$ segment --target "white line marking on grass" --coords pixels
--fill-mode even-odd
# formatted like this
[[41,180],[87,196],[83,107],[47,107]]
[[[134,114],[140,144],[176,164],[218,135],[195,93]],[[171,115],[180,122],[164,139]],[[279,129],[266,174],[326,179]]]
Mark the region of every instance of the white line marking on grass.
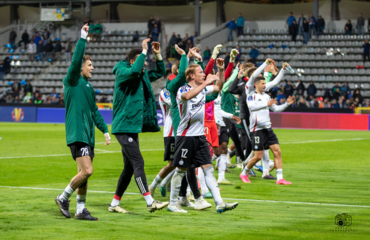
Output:
[[[258,202],[279,203],[295,204],[308,205],[318,205],[327,206],[348,207],[370,208],[370,206],[360,205],[337,204],[325,203],[302,202],[283,201],[269,200],[265,200],[247,199],[227,198],[222,198],[226,200],[243,201]],[[62,191],[65,189],[61,189],[45,188],[36,187],[6,186],[0,186],[0,187],[5,188],[21,189],[42,190],[58,191]],[[88,192],[101,193],[105,193],[114,194],[115,192],[104,191],[100,191],[88,190]],[[125,194],[132,195],[142,195],[139,193],[131,193],[125,192]]]
[[303,141],[287,142],[283,142],[280,144],[294,144],[311,143],[328,142],[346,141],[350,141],[365,140],[369,139],[370,138],[355,138],[351,139],[337,139],[321,140],[313,140]]

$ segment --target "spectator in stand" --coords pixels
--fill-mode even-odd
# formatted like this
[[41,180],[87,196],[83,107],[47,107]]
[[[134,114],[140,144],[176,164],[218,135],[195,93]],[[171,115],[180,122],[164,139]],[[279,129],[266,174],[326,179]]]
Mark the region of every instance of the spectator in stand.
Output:
[[280,105],[281,104],[281,100],[285,98],[285,96],[281,90],[278,90],[277,101]]
[[169,46],[172,47],[174,47],[176,43],[177,44],[178,43],[177,38],[175,32],[173,32],[171,38],[169,42]]
[[305,21],[304,19],[303,27],[304,43],[307,44],[310,38],[309,31],[309,24],[306,19]]
[[359,98],[355,98],[355,101],[352,103],[356,106],[354,107],[362,107],[362,102]]
[[298,35],[303,35],[303,25],[305,19],[306,21],[306,18],[304,18],[303,14],[300,14],[300,18],[298,20]]
[[362,15],[362,13],[359,13],[359,18],[357,19],[357,23],[358,35],[364,35],[365,20]]
[[29,35],[27,32],[27,30],[25,30],[22,35],[21,37],[21,41],[19,41],[19,45],[20,47],[22,42],[24,46],[25,51],[26,50],[27,44],[30,42]]
[[309,22],[309,34],[310,38],[315,35],[316,35],[316,24],[313,17],[310,17]]
[[335,99],[333,99],[331,103],[331,107],[329,108],[339,109],[340,108],[340,104],[338,103],[339,99],[338,101]]
[[370,63],[370,45],[368,40],[367,38],[364,42],[363,47],[363,65],[365,65],[366,57],[369,61]]
[[4,61],[2,60],[0,60],[0,80],[3,81],[4,81]]
[[205,51],[203,53],[203,61],[205,66],[207,65],[209,61],[211,56],[211,52],[209,48],[208,49],[208,45],[205,49]]
[[95,40],[98,42],[102,41],[101,40],[101,35],[103,30],[102,26],[99,21],[96,21],[95,26]]
[[52,52],[53,54],[54,49],[53,45],[50,39],[49,38],[48,42],[45,47],[46,57],[46,58],[48,61],[52,61],[53,59]]
[[48,43],[49,39],[47,36],[44,36],[43,42],[43,46],[46,47],[47,43]]
[[338,91],[335,89],[340,89],[339,83],[337,82],[336,82],[333,87],[332,90],[332,94],[334,94],[334,92]]
[[37,47],[40,43],[40,40],[42,44],[42,39],[38,33],[36,33],[36,35],[33,41],[36,45]]
[[345,26],[345,35],[351,35],[352,33],[352,24],[350,20],[348,20]]
[[196,42],[195,47],[199,49],[201,53],[202,49],[202,45],[199,39],[197,39]]
[[33,87],[30,81],[31,80],[27,80],[27,84],[25,85],[23,89],[24,91],[24,95],[28,94],[26,93],[31,93],[32,95],[33,91]]
[[332,99],[332,93],[329,88],[326,88],[323,96],[324,100],[326,98],[330,100]]
[[325,22],[321,15],[320,15],[318,19],[316,24],[317,28],[317,34],[318,36],[323,35],[323,31],[325,27]]
[[9,42],[12,48],[13,48],[17,47],[15,46],[15,42],[17,37],[17,33],[15,32],[13,28],[11,28],[10,31],[9,38]]
[[296,39],[298,32],[298,26],[295,20],[294,20],[292,24],[289,27],[289,31],[291,34],[291,40],[295,42],[296,40]]
[[65,56],[66,62],[71,62],[71,58],[72,46],[70,42],[68,40],[65,46]]
[[321,102],[319,107],[322,108],[331,108],[331,105],[329,101],[331,101],[327,98],[325,98],[323,102]]
[[186,33],[184,38],[182,39],[183,43],[187,43],[187,42],[189,38],[188,33]]
[[286,97],[287,99],[289,96],[293,96],[294,92],[294,88],[292,84],[291,85],[291,81],[288,81],[284,88],[284,94]]
[[172,68],[172,64],[167,60],[166,61],[166,65],[165,63],[166,69],[171,69]]
[[152,32],[153,37],[153,41],[157,42],[158,40],[159,33],[158,26],[159,25],[155,24]]
[[42,97],[40,93],[39,92],[35,92],[33,99],[33,103],[36,104],[42,104]]
[[102,97],[99,102],[102,103],[109,103],[109,102],[106,95],[102,96]]
[[357,102],[362,103],[363,102],[363,98],[361,94],[359,89],[355,89],[354,94],[352,96],[353,100],[354,99],[358,98],[360,100]]
[[149,16],[151,17],[149,18],[147,28],[148,26],[148,38],[150,33],[151,35],[153,28],[154,30],[154,24],[153,23],[154,19],[153,16]]
[[30,61],[34,61],[35,60],[35,56],[37,49],[37,47],[35,43],[33,42],[31,42],[28,44],[27,51],[26,51],[28,55]]
[[95,36],[95,26],[92,21],[90,25],[89,23],[88,38],[87,40],[90,42],[94,42]]
[[150,60],[151,58],[150,57],[152,46],[153,38],[152,34],[149,34],[150,42],[149,40],[148,44],[147,59]]
[[307,103],[306,105],[306,101],[303,96],[300,96],[299,99],[299,103],[298,101],[297,107],[302,108],[308,108]]
[[132,42],[135,43],[133,42],[138,42],[140,37],[139,33],[137,32],[139,31],[135,31],[135,35],[134,33]]
[[315,97],[317,92],[317,90],[316,86],[315,86],[313,81],[311,81],[310,84],[307,89],[307,94],[309,98],[311,96]]
[[362,106],[364,107],[368,107],[366,108],[370,107],[370,103],[368,99],[364,101]]
[[346,100],[344,96],[341,96],[338,101],[339,108],[344,108],[345,102]]
[[335,88],[335,92],[333,94],[333,100],[334,98],[337,102],[338,101],[341,95],[340,88]]
[[24,103],[32,103],[32,94],[33,93],[29,92],[28,93],[24,95],[23,102]]
[[297,88],[296,88],[299,93],[300,90],[303,96],[304,94],[306,89],[302,81],[300,80],[298,80]]
[[228,41],[233,41],[233,33],[237,27],[236,22],[235,24],[235,19],[233,18],[224,26],[228,27],[229,31],[228,29]]
[[19,80],[15,80],[13,84],[11,89],[12,95],[14,99],[18,98],[19,100],[19,95],[21,90],[21,86],[20,82],[17,81]]
[[38,59],[42,61],[43,62],[44,62],[44,58],[45,48],[42,41],[40,40],[38,45],[37,48],[37,53],[36,51]]
[[158,38],[161,33],[162,27],[162,26],[160,18],[157,18],[155,24],[157,25],[158,31]]
[[56,61],[61,61],[61,55],[62,49],[63,49],[61,44],[59,40],[56,42],[56,43],[54,51],[55,53],[55,57]]
[[53,88],[53,89],[49,96],[51,98],[51,102],[55,102],[58,97],[59,97],[58,93],[56,93],[56,88]]
[[239,16],[237,20],[237,35],[238,37],[244,34],[244,30],[243,32],[244,28],[245,20],[241,13],[239,13]]
[[194,48],[193,47],[192,41],[189,39],[188,38],[186,45],[186,47],[185,52],[188,53],[190,49]]
[[39,31],[38,33],[37,29],[34,28],[32,32],[33,36],[32,34],[32,41],[34,41],[34,39],[38,34],[39,36]]
[[[293,12],[290,12],[290,14],[286,22],[288,24],[288,28],[289,27],[294,23],[292,22],[296,20],[294,16],[293,17]],[[288,33],[291,34],[291,32]]]
[[194,32],[194,35],[189,38],[191,39],[193,46],[195,44],[195,40],[198,36],[198,33],[196,32]]
[[250,56],[249,62],[251,62],[256,65],[257,65],[257,60],[259,53],[259,52],[253,44],[251,51],[249,53],[249,58]]
[[177,43],[178,45],[181,41],[182,43],[182,39],[180,34],[178,34],[177,37]]
[[49,39],[50,37],[50,33],[45,27],[43,34],[43,38],[45,39]]
[[342,85],[340,92],[341,90],[341,97],[342,95],[345,99],[349,98],[350,94],[351,96],[350,91],[350,87],[348,86],[348,82],[344,82],[343,87]]
[[280,104],[282,104],[286,103],[287,98],[286,100],[286,98],[282,98],[280,101]]
[[6,57],[5,57],[3,65],[4,69],[4,73],[5,75],[10,73],[11,71],[11,62],[10,55],[6,55]]

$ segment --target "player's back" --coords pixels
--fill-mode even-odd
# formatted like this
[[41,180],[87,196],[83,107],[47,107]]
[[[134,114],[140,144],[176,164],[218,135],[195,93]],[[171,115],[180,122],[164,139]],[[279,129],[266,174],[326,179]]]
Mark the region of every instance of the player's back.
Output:
[[173,129],[172,121],[172,117],[171,102],[170,95],[169,91],[165,88],[160,92],[159,99],[159,104],[161,108],[163,114],[163,118],[164,126],[163,133],[164,137],[170,137],[174,136]]

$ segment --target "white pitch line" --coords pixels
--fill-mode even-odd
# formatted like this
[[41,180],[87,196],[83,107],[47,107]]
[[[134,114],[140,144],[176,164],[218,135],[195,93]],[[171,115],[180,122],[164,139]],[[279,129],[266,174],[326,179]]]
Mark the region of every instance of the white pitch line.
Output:
[[[302,202],[283,201],[269,200],[265,200],[247,199],[227,198],[222,198],[226,200],[241,201],[259,202],[278,203],[297,204],[306,205],[319,205],[326,206],[347,207],[351,207],[366,208],[370,208],[370,206],[360,205],[337,204],[325,203]],[[7,186],[0,186],[0,187],[4,188],[21,189],[42,190],[59,191],[63,191],[64,189],[43,188],[37,187],[27,187]],[[104,191],[100,191],[88,190],[88,192],[101,193],[105,193],[114,194],[115,192]],[[130,193],[126,192],[123,194],[134,195],[142,195],[139,193]]]
[[[370,138],[354,138],[352,139],[340,139],[320,140],[311,140],[307,141],[287,142],[282,142],[279,144],[296,144],[311,143],[328,142],[347,141],[367,140]],[[51,154],[49,155],[44,155],[24,156],[18,156],[4,157],[0,157],[0,159],[7,159],[26,158],[45,157],[64,156],[68,156],[71,154]],[[119,153],[122,151],[113,151],[107,150],[97,149],[95,150],[102,151],[98,153],[100,154]],[[143,150],[139,150],[143,152],[150,151],[162,151],[165,149],[141,149]]]

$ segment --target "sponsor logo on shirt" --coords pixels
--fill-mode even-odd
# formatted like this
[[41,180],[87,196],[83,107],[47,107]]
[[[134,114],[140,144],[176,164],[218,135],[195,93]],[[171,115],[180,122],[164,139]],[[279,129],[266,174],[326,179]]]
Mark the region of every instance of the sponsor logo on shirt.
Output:
[[202,101],[196,104],[192,104],[192,109],[202,107],[203,104],[204,106],[205,102],[206,101]]
[[184,86],[180,88],[180,93],[184,93],[188,91],[188,90],[187,86]]
[[252,101],[253,100],[253,96],[249,96],[248,99],[248,101]]
[[169,98],[170,96],[170,95],[169,91],[165,91],[163,95],[164,95],[165,98]]
[[90,87],[88,83],[86,86],[89,87]]

